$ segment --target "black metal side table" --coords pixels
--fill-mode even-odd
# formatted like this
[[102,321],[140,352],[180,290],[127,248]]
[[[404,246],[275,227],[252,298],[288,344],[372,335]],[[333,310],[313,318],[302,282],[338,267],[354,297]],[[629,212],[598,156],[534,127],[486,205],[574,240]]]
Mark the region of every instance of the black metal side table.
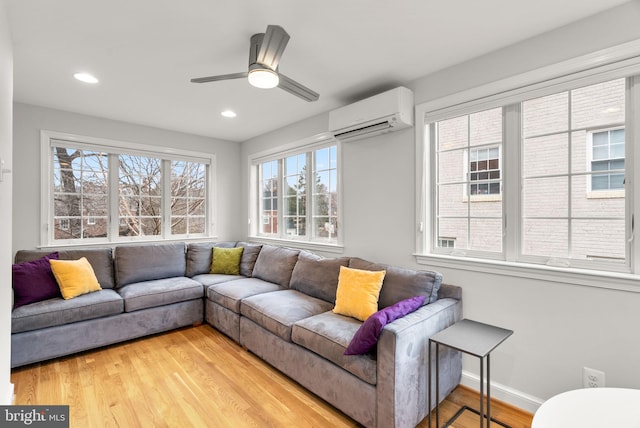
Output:
[[[428,361],[431,366],[431,358],[432,342],[436,345],[435,365],[436,379],[435,385],[436,403],[435,412],[436,428],[439,428],[439,346],[442,345],[478,357],[480,361],[480,407],[479,411],[464,405],[445,425],[444,428],[449,427],[457,417],[461,415],[466,409],[480,415],[480,428],[484,427],[485,417],[489,428],[491,421],[508,428],[506,424],[491,418],[490,413],[490,353],[513,333],[514,331],[466,319],[464,319],[435,334],[429,339],[428,352]],[[429,366],[428,375],[428,404],[429,410],[432,402],[432,388],[431,384],[432,370]],[[486,416],[484,412],[484,364],[486,358],[487,384],[486,400],[487,398]],[[429,413],[428,427],[431,428],[431,417]]]

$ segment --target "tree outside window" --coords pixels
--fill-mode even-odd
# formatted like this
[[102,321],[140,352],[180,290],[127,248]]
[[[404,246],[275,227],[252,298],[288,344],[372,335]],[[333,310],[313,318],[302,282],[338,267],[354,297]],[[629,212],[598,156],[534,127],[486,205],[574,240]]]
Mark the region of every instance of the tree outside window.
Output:
[[[52,203],[50,220],[54,228],[49,238],[54,241],[87,242],[94,240],[116,241],[120,238],[176,236],[202,236],[207,232],[208,164],[203,162],[169,160],[160,157],[118,153],[67,146],[66,141],[52,139],[50,144]],[[164,224],[163,219],[171,220]],[[113,216],[113,225],[109,220]]]

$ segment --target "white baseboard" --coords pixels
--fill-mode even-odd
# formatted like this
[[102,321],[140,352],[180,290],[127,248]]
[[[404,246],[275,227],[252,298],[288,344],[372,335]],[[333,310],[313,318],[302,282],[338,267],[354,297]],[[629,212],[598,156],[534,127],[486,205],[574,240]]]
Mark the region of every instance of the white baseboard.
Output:
[[7,391],[4,395],[0,395],[0,405],[13,405],[15,400],[14,393],[14,385],[13,383],[9,383],[7,387]]
[[[511,388],[493,381],[491,383],[491,397],[502,401],[521,409],[531,413],[534,413],[544,401],[541,399]],[[479,391],[479,376],[473,373],[463,370],[462,375],[461,384],[474,390]]]

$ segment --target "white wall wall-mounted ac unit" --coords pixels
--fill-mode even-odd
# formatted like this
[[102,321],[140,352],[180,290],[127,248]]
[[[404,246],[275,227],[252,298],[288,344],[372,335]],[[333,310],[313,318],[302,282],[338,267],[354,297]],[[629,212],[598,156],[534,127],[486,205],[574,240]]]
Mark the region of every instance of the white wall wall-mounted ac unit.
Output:
[[413,92],[406,87],[399,87],[334,110],[329,113],[329,131],[338,139],[344,142],[365,138],[413,126],[413,109],[414,105]]

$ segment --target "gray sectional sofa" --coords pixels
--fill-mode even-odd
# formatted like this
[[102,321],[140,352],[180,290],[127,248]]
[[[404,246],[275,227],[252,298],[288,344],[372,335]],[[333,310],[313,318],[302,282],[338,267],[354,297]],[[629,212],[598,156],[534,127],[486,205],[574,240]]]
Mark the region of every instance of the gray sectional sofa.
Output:
[[[366,427],[412,427],[418,424],[435,404],[427,405],[428,337],[462,318],[461,288],[441,283],[441,276],[434,272],[409,270],[348,257],[328,259],[303,250],[242,242],[201,242],[128,246],[119,246],[113,249],[60,250],[58,258],[71,260],[86,256],[94,269],[102,290],[67,300],[55,298],[18,307],[12,313],[12,368],[205,321],[352,418]],[[385,326],[373,351],[360,355],[343,354],[362,322],[333,312],[340,266],[366,270],[387,270],[379,298],[379,307],[383,308],[416,295],[425,296],[425,305]],[[447,349],[440,351],[440,401],[461,381],[461,357],[459,352]],[[211,274],[212,248],[244,247],[238,275]],[[23,250],[15,254],[17,263],[42,257],[47,251]]]

